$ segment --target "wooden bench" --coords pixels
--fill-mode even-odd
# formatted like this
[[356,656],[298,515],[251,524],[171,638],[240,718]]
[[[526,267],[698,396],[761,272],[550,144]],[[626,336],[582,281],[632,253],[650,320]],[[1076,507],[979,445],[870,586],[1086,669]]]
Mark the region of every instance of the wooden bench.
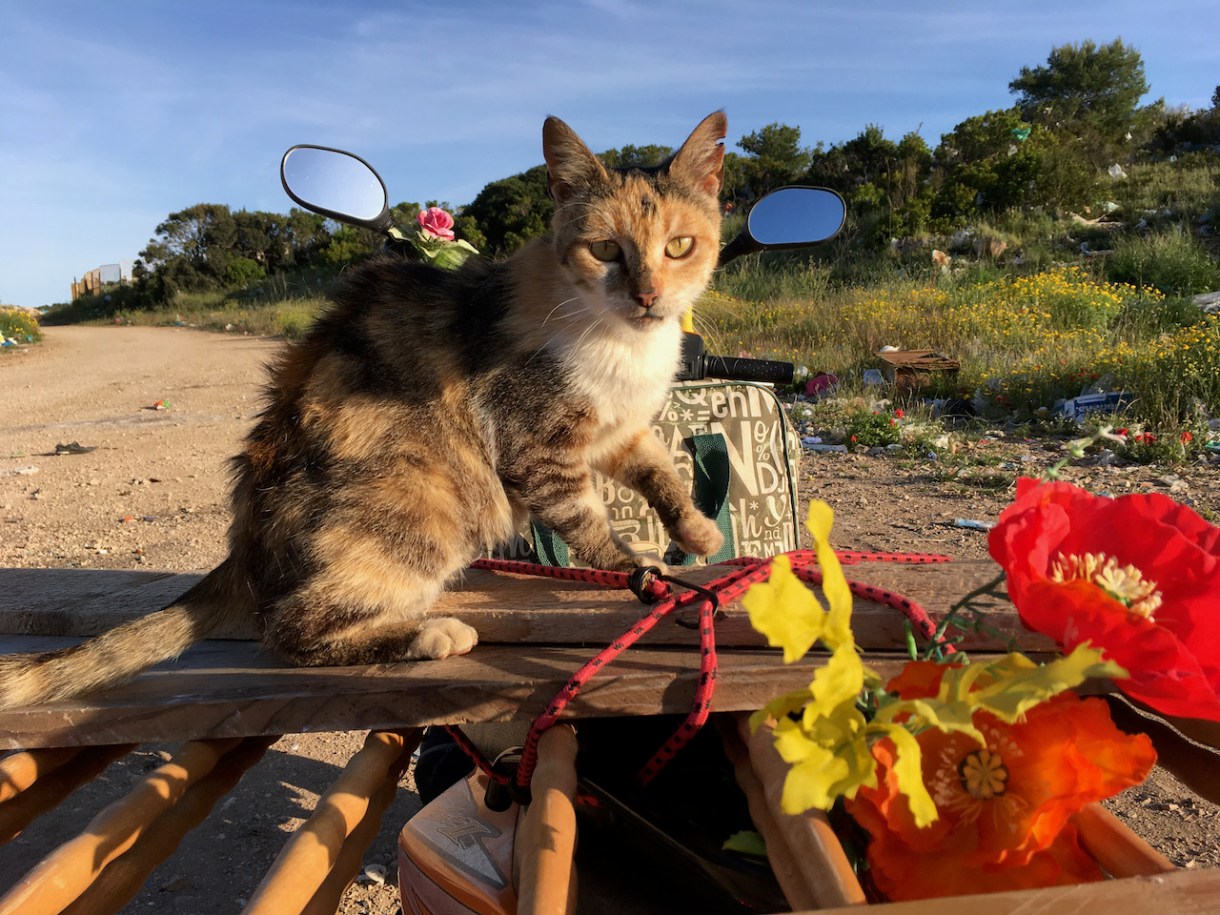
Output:
[[[369,729],[367,741],[284,849],[245,908],[246,912],[333,912],[360,864],[425,725],[533,720],[581,664],[638,618],[641,607],[633,596],[585,585],[474,571],[462,587],[446,595],[435,612],[459,616],[479,628],[482,643],[469,655],[444,661],[356,668],[287,669],[238,631],[201,644],[126,685],[89,698],[0,713],[0,747],[16,751],[0,762],[0,842],[13,838],[31,820],[134,745],[183,741],[173,758],[141,781],[125,799],[97,813],[82,834],[41,861],[0,899],[0,912],[118,911],[157,865],[282,734]],[[786,666],[751,628],[740,607],[732,606],[716,626],[720,666],[714,703],[725,742],[782,886],[794,909],[858,904],[864,899],[822,817],[790,817],[777,807],[783,767],[764,734],[749,735],[743,718],[773,696],[808,684],[809,663]],[[4,570],[0,577],[0,653],[57,648],[157,608],[186,590],[199,576],[63,570]],[[1102,812],[1092,811],[1080,824],[1118,879],[1097,886],[990,896],[987,911],[1060,912],[1065,899],[1155,898],[1160,912],[1198,911],[1199,900],[1220,890],[1220,872],[1173,872],[1168,862]],[[686,713],[699,673],[696,633],[667,621],[593,680],[566,712],[572,718]],[[849,577],[905,593],[936,612],[995,575],[995,566],[981,562],[923,566],[865,565],[849,568]],[[885,675],[905,662],[902,617],[890,608],[857,599],[853,626],[869,663]],[[572,749],[559,727],[548,733],[535,792],[529,815],[544,817],[550,828],[570,805]],[[562,890],[554,881],[563,867],[535,854],[522,877],[523,911],[547,911]],[[1022,632],[1007,604],[994,601],[995,623],[1033,653],[1053,647]],[[1002,641],[975,636],[970,651],[975,659],[1004,650]],[[964,898],[935,902],[936,912],[967,911]],[[1106,902],[1118,913],[1144,911],[1144,905]],[[1183,766],[1208,766],[1197,755],[1182,750]],[[932,912],[910,904],[879,907],[896,912]]]

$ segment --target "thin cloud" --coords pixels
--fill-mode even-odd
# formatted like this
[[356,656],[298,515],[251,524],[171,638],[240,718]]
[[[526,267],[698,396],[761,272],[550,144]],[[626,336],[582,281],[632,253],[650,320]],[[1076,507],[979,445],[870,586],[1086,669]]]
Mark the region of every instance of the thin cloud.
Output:
[[216,0],[189,10],[124,0],[99,5],[83,0],[8,0],[0,51],[0,299],[33,306],[62,298],[73,273],[134,256],[168,213],[199,202],[284,211],[290,206],[275,175],[282,150],[296,142],[352,147],[383,171],[393,200],[468,202],[486,183],[541,163],[540,125],[547,113],[562,116],[596,149],[646,143],[677,144],[708,111],[725,107],[730,119],[729,143],[773,121],[800,126],[805,144],[844,142],[875,122],[894,138],[917,128],[931,144],[965,118],[1012,103],[1007,84],[1023,66],[1039,66],[1056,44],[1121,37],[1142,52],[1153,98],[1206,107],[1220,69],[1220,51],[1207,28],[1183,29],[1182,22],[1215,23],[1214,0],[1091,0],[1066,6],[1046,0],[1001,9],[988,4],[781,0],[752,5],[730,0],[652,4],[639,0],[548,0],[523,6],[495,2],[366,4],[317,0]]

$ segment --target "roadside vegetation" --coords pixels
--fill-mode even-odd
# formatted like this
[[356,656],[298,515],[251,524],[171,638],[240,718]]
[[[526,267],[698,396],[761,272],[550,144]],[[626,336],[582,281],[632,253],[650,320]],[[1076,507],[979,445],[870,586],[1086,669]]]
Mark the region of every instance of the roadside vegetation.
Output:
[[36,316],[33,312],[25,309],[0,305],[0,346],[6,348],[24,344],[36,343],[42,339],[42,332]]
[[[810,400],[804,408],[833,412],[849,401],[903,410],[907,427],[952,403],[979,421],[1036,429],[1062,422],[1056,404],[1092,392],[1123,392],[1125,406],[1109,425],[1127,430],[1130,457],[1191,457],[1206,445],[1220,411],[1220,318],[1206,313],[1192,297],[1220,289],[1220,86],[1209,108],[1193,111],[1158,100],[1139,106],[1148,89],[1139,52],[1117,40],[1055,47],[1043,65],[1023,68],[1010,84],[1013,106],[968,118],[931,148],[917,133],[891,140],[874,124],[846,143],[804,147],[799,127],[774,123],[743,136],[726,156],[726,237],[740,227],[751,203],[769,188],[796,182],[832,187],[848,201],[849,223],[838,238],[809,253],[774,253],[746,257],[722,270],[695,315],[710,351],[791,360],[811,373],[835,374],[838,407]],[[286,215],[237,211],[215,204],[200,204],[167,216],[139,258],[134,283],[54,306],[42,318],[44,323],[83,321],[193,325],[233,333],[301,335],[324,303],[324,288],[344,266],[377,250],[380,237],[295,209]],[[506,255],[545,230],[551,216],[543,166],[488,184],[470,204],[455,209],[457,234],[491,257]],[[865,382],[884,346],[931,350],[960,362],[960,371],[933,376],[918,390],[896,391]],[[602,154],[610,166],[648,165],[669,154],[662,146],[627,147]],[[428,202],[396,205],[397,222],[408,225]],[[856,441],[880,437],[865,418]]]

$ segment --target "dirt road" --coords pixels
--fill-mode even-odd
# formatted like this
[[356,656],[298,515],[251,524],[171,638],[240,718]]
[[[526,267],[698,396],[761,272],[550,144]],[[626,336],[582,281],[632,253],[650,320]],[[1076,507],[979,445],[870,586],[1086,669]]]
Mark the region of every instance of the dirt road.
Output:
[[[0,432],[0,577],[5,568],[66,567],[206,571],[224,557],[229,460],[259,410],[264,366],[280,347],[276,341],[208,334],[185,328],[54,327],[41,346],[0,354],[0,383],[5,409]],[[316,734],[288,737],[273,747],[268,758],[151,879],[127,911],[176,911],[198,915],[237,911],[281,846],[362,740],[362,734]],[[836,543],[843,548],[938,551],[965,558],[985,555],[985,535],[954,526],[956,518],[991,519],[1011,498],[1003,488],[980,487],[937,468],[866,455],[810,454],[802,466],[802,497],[823,497],[837,509]],[[1115,809],[1180,865],[1220,866],[1217,811],[1158,770],[1154,780],[1119,799]],[[130,761],[115,765],[56,813],[42,818],[0,855],[0,889],[8,886],[50,849],[79,830],[88,817],[162,760],[164,748],[145,748]],[[1072,468],[1068,475],[1085,480],[1104,474],[1104,489],[1116,493],[1159,488],[1216,513],[1220,508],[1220,476],[1214,466],[1167,471],[1154,468]],[[341,911],[391,915],[398,910],[394,879],[395,835],[417,804],[411,792],[402,791],[365,863],[388,869],[389,884],[366,883],[352,887]],[[1040,443],[993,441],[969,447],[990,451],[983,465],[1013,464],[1035,474],[1060,456]],[[58,445],[92,450],[56,455]]]

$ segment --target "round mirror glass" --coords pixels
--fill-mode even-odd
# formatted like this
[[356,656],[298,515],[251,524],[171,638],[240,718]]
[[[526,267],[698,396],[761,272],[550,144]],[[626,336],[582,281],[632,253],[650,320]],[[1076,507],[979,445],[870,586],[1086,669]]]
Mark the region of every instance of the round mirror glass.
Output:
[[829,239],[839,231],[845,219],[845,203],[836,192],[823,188],[789,187],[779,189],[761,198],[750,212],[747,223],[749,234],[758,242],[767,246],[806,245]]
[[341,218],[348,217],[365,222],[378,220],[386,209],[388,199],[384,184],[374,170],[358,157],[342,151],[309,146],[297,146],[287,152],[281,166],[283,185],[295,200],[308,208]]

